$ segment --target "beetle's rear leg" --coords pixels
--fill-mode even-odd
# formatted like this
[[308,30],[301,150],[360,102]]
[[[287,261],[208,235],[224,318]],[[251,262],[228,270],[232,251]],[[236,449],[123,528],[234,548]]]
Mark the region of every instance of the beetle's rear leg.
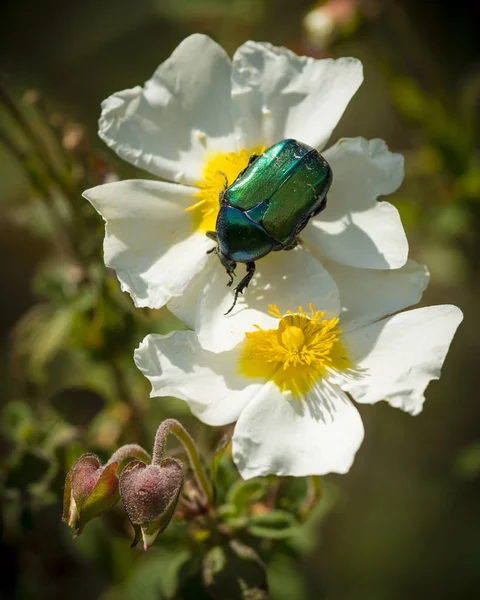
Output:
[[236,304],[239,294],[243,294],[243,292],[248,286],[254,275],[256,268],[255,262],[247,262],[246,264],[247,272],[234,291],[234,301],[232,305],[229,310],[224,314],[227,315],[232,311]]

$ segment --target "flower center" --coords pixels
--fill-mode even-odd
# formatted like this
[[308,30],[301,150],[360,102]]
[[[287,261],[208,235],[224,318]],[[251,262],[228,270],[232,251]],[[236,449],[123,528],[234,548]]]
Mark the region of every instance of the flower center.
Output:
[[310,303],[310,315],[300,307],[296,313],[289,311],[283,316],[276,305],[270,305],[270,314],[280,319],[277,329],[264,330],[257,326],[255,331],[246,333],[240,361],[240,371],[245,376],[255,378],[261,377],[273,381],[283,391],[289,391],[296,396],[301,396],[313,388],[316,382],[327,377],[332,372],[349,370],[352,363],[340,338],[342,331],[338,328],[339,318],[324,319],[325,312],[315,311]]
[[247,167],[249,159],[252,154],[261,154],[267,148],[258,146],[249,150],[243,149],[238,152],[220,153],[211,154],[203,169],[203,180],[195,183],[200,190],[193,196],[199,200],[185,210],[193,211],[194,225],[195,229],[203,232],[216,230],[216,220],[220,206],[219,197],[227,181],[230,186],[243,169]]

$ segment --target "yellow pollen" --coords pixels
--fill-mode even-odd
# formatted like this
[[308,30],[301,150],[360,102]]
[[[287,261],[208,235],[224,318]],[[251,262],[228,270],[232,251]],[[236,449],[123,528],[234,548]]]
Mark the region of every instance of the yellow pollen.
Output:
[[325,313],[314,309],[310,303],[310,313],[306,313],[301,306],[296,313],[289,311],[283,316],[276,305],[270,305],[270,314],[279,319],[278,328],[265,330],[257,326],[255,331],[246,333],[240,361],[240,371],[244,376],[272,380],[283,391],[289,391],[299,398],[312,389],[316,382],[327,377],[331,371],[347,371],[352,364],[344,345],[341,341],[341,331],[338,327],[339,318],[325,319]]
[[210,156],[203,169],[203,179],[195,184],[200,190],[194,196],[199,200],[185,210],[193,212],[194,228],[202,232],[215,231],[216,227],[216,221],[219,209],[219,201],[220,195],[227,182],[229,186],[234,182],[238,175],[248,164],[249,159],[252,154],[261,154],[267,148],[258,146],[249,150],[243,149],[238,152],[222,153],[215,153]]
[[301,350],[305,342],[305,336],[302,329],[298,327],[294,326],[290,326],[283,331],[281,335],[282,341],[285,347],[290,349],[291,352],[297,352]]

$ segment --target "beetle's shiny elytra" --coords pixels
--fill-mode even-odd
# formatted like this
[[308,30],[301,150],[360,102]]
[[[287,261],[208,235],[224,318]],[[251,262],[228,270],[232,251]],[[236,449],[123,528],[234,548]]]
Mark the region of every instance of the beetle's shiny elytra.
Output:
[[246,263],[247,273],[235,289],[234,303],[228,312],[234,308],[238,296],[249,284],[255,271],[255,262],[272,251],[289,250],[297,245],[297,236],[312,217],[326,207],[326,196],[332,181],[332,172],[327,162],[314,148],[293,139],[286,139],[272,146],[260,155],[252,155],[248,165],[228,188],[227,184],[219,196],[220,208],[217,219],[215,232],[207,232],[207,236],[218,242],[215,251],[230,277],[231,286],[237,262]]

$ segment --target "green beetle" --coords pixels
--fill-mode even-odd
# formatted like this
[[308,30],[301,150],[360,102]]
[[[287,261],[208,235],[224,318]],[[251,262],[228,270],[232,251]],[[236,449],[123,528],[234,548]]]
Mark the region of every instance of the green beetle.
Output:
[[325,208],[327,194],[332,182],[332,172],[328,163],[314,148],[293,139],[287,139],[273,145],[260,155],[252,155],[247,166],[229,187],[227,182],[220,195],[220,208],[217,219],[215,232],[208,231],[207,236],[217,242],[217,246],[208,252],[216,252],[230,279],[228,286],[232,286],[235,268],[238,262],[246,263],[247,273],[236,287],[233,305],[226,314],[234,308],[238,297],[247,287],[255,273],[255,262],[272,251],[289,250],[298,245],[297,237],[309,220]]

